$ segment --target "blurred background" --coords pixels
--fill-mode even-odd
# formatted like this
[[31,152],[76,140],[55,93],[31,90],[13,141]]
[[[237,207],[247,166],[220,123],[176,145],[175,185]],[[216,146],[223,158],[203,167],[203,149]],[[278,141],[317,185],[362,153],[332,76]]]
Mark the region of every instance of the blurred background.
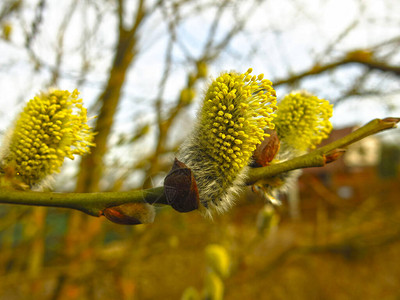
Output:
[[[244,72],[250,67],[273,82],[279,99],[292,90],[306,89],[334,103],[332,140],[339,138],[371,119],[400,116],[400,2],[391,0],[285,0],[222,0],[218,1],[164,0],[1,0],[0,5],[0,126],[3,135],[25,103],[41,90],[53,87],[72,90],[78,88],[91,116],[97,116],[91,123],[98,133],[91,155],[67,163],[58,178],[54,191],[119,191],[160,186],[171,165],[176,151],[189,132],[208,82],[227,69]],[[400,210],[399,197],[400,131],[396,129],[366,139],[352,146],[342,159],[324,168],[307,169],[286,196],[282,196],[282,207],[271,207],[248,189],[228,214],[207,220],[196,212],[180,214],[167,207],[158,207],[156,221],[151,225],[124,226],[69,210],[0,205],[0,299],[400,299]]]

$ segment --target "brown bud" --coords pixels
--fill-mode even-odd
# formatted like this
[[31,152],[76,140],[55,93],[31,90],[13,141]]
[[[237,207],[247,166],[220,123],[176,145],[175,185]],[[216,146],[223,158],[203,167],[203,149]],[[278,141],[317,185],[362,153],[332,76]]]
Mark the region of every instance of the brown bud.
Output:
[[103,210],[103,215],[109,220],[115,223],[125,225],[132,225],[153,223],[155,215],[155,210],[153,206],[146,203],[127,203],[121,205],[107,208]]
[[199,195],[196,182],[192,171],[186,165],[175,158],[175,160],[172,168],[166,177],[164,181],[164,192],[166,196],[167,201],[169,205],[179,212],[189,212],[198,209],[199,203]]
[[254,167],[259,167],[268,166],[278,152],[280,147],[280,142],[277,134],[276,131],[268,129],[268,130],[265,132],[269,134],[269,136],[265,137],[264,141],[260,144],[257,147],[253,154],[253,161],[251,166]]
[[325,164],[333,162],[340,158],[346,151],[346,149],[336,149],[325,155]]
[[388,117],[383,119],[380,121],[391,123],[397,124],[400,120],[400,118],[390,117]]

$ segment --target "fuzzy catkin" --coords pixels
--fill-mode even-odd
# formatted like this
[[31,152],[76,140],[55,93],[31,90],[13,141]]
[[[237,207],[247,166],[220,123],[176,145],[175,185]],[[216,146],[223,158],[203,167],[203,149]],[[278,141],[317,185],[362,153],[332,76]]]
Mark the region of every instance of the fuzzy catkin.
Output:
[[181,147],[178,154],[178,159],[184,163],[193,171],[199,192],[200,203],[206,215],[211,216],[214,211],[221,213],[230,208],[234,202],[233,197],[240,189],[246,176],[248,163],[257,145],[263,140],[266,134],[262,128],[273,128],[273,120],[276,107],[276,95],[271,82],[262,78],[263,74],[256,76],[250,76],[251,70],[250,68],[247,72],[240,74],[232,72],[224,73],[211,83],[201,108],[193,131]]
[[[277,115],[274,121],[280,142],[280,147],[278,152],[271,164],[282,162],[302,155],[317,147],[322,141],[328,137],[332,129],[332,125],[329,120],[332,117],[333,107],[328,100],[322,99],[304,90],[293,92],[285,96],[278,104]],[[294,185],[301,174],[301,170],[294,170],[279,174],[271,178],[263,179],[254,185],[254,189],[262,195],[267,200],[275,204],[279,204],[278,196],[280,192],[286,192]]]
[[41,93],[29,101],[17,119],[14,127],[9,134],[9,139],[3,145],[1,164],[1,168],[13,168],[19,180],[31,187],[38,185],[47,177],[55,173],[59,172],[65,157],[73,159],[75,155],[81,155],[89,152],[89,147],[93,146],[93,135],[87,123],[86,109],[82,105],[82,99],[78,98],[78,91],[76,90],[71,93],[68,91],[55,90],[44,93]]
[[329,120],[332,117],[333,107],[327,100],[318,98],[318,97],[306,91],[297,91],[286,95],[278,104],[277,116],[275,120],[276,129],[281,142],[288,144],[288,146],[296,150],[305,151],[313,149],[325,139],[328,137],[332,129],[332,125]]

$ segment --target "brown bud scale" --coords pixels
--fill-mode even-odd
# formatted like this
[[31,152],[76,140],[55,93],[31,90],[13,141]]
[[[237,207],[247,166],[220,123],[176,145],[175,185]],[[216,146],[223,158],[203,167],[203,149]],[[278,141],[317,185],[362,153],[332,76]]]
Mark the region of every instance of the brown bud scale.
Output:
[[166,177],[164,181],[164,191],[169,205],[179,212],[189,212],[199,208],[199,195],[196,182],[192,171],[186,165],[175,158],[175,160],[172,168]]

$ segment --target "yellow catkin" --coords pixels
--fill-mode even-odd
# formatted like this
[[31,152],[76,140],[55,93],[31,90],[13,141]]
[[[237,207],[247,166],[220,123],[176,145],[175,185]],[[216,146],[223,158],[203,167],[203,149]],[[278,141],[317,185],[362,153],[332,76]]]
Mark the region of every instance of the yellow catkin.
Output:
[[193,133],[182,146],[178,155],[179,159],[192,169],[199,189],[200,202],[210,215],[213,210],[223,212],[232,205],[232,195],[237,192],[239,186],[242,182],[246,172],[246,167],[257,145],[261,143],[265,136],[264,128],[274,128],[273,121],[276,105],[276,95],[271,82],[263,78],[263,75],[251,76],[252,71],[250,68],[247,72],[240,74],[234,72],[224,73],[212,82],[206,93],[204,101],[199,113],[198,120]]
[[78,91],[76,90],[71,93],[68,91],[54,90],[49,92],[40,94],[29,101],[17,120],[14,128],[8,142],[8,147],[2,160],[3,167],[8,166],[14,168],[19,179],[31,187],[38,184],[49,175],[59,172],[65,157],[73,159],[75,155],[81,155],[89,152],[89,147],[93,145],[93,134],[87,124],[87,111],[82,105],[82,99],[78,98]]
[[305,91],[291,93],[285,96],[278,105],[277,116],[275,120],[276,129],[278,133],[279,138],[290,146],[297,150],[305,151],[310,149],[314,149],[323,140],[327,138],[332,130],[332,126],[329,120],[332,116],[333,107],[326,99],[321,99],[310,93]]
[[[327,138],[332,130],[332,126],[329,120],[331,118],[333,107],[327,100],[321,99],[306,91],[294,92],[287,95],[279,102],[275,120],[274,121],[280,141],[280,148],[278,153],[272,163],[288,160],[300,155],[302,155],[318,146],[322,140]],[[299,169],[289,172],[285,172],[271,178],[261,180],[253,186],[253,190],[264,196],[266,200],[274,204],[279,204],[278,196],[279,192],[285,192],[294,184],[301,173]]]

